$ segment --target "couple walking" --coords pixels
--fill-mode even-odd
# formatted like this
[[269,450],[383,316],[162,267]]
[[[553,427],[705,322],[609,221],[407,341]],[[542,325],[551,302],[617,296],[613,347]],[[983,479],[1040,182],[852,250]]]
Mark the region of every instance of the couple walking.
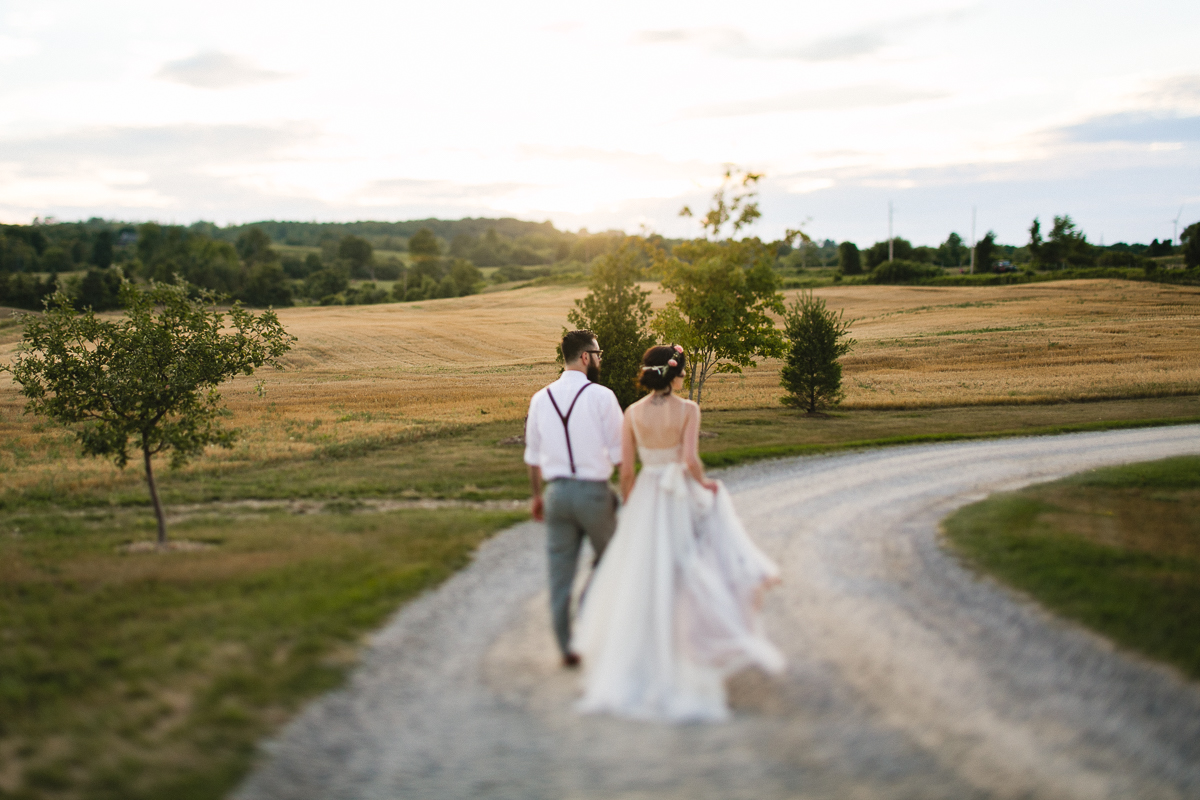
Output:
[[[718,720],[728,717],[723,680],[733,671],[752,664],[773,672],[782,669],[783,658],[761,632],[757,618],[760,591],[777,580],[777,567],[748,539],[723,485],[706,477],[698,457],[699,406],[675,394],[682,386],[686,358],[680,346],[654,346],[645,353],[639,382],[650,392],[622,413],[614,393],[597,383],[603,354],[591,331],[572,331],[562,339],[563,375],[533,396],[527,420],[525,460],[530,472],[533,517],[546,523],[553,626],[565,667],[584,667],[584,692],[579,709],[639,718],[679,721]],[[577,560],[586,535],[597,559],[572,632],[571,603]],[[616,464],[620,465],[621,504],[608,482]],[[634,459],[641,459],[642,469],[635,479]]]

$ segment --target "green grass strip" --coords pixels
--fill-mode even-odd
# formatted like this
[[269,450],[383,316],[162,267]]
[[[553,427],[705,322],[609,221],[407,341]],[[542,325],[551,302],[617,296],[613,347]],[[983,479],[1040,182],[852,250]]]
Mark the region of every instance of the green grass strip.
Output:
[[731,466],[753,461],[848,450],[951,441],[996,439],[1023,436],[1050,435],[1092,431],[1130,429],[1200,423],[1200,417],[1192,417],[1131,420],[1121,420],[1074,423],[995,432],[916,434],[841,442],[767,445],[738,448],[702,453],[700,457],[705,466],[714,468]]
[[1033,597],[1051,610],[1099,632],[1125,647],[1174,665],[1192,678],[1200,678],[1200,499],[1200,455],[1096,470],[1066,479],[993,496],[959,510],[942,523],[949,544],[971,564]]

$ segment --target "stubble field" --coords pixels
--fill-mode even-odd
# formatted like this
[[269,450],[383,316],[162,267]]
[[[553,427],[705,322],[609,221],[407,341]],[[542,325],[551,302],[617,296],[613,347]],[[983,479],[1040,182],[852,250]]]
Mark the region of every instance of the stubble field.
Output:
[[[817,292],[833,309],[844,309],[859,345],[844,361],[845,408],[851,410],[1033,404],[1106,399],[1200,395],[1200,289],[1114,281],[1073,281],[1002,287],[830,287]],[[555,377],[554,348],[574,300],[585,293],[584,287],[533,287],[513,291],[409,304],[284,309],[279,318],[299,340],[282,371],[265,371],[266,398],[254,391],[255,378],[234,380],[224,391],[235,424],[246,434],[235,450],[214,452],[199,463],[241,465],[291,459],[332,450],[399,443],[416,436],[483,423],[522,420],[529,394]],[[21,415],[22,400],[9,376],[0,377],[0,469],[10,490],[48,481],[56,485],[106,483],[116,473],[101,461],[76,461],[70,435]],[[705,388],[706,411],[779,407],[778,361],[767,361],[741,375],[715,376]],[[18,326],[0,326],[0,361],[8,362],[20,336]],[[649,285],[656,308],[669,298],[654,285]]]

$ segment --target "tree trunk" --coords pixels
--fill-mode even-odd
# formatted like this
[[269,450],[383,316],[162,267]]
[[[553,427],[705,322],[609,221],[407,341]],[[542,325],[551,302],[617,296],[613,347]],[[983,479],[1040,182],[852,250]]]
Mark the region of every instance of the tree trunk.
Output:
[[151,455],[147,447],[143,447],[144,462],[147,481],[157,520],[157,544],[161,548],[166,546],[166,529],[164,513],[154,477],[151,460]]

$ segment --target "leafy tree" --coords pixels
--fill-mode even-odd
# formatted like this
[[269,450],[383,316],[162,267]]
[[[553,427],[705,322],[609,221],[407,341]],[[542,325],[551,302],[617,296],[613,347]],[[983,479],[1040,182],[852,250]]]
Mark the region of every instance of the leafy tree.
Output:
[[325,299],[343,293],[349,286],[349,279],[345,272],[339,269],[322,269],[309,275],[304,284],[304,295],[324,303]]
[[31,272],[37,269],[38,256],[34,248],[21,235],[12,235],[11,229],[0,237],[0,273],[7,272]]
[[0,273],[0,304],[27,309],[37,309],[42,307],[45,299],[55,293],[58,289],[57,276],[52,274],[44,281],[29,273],[18,273],[7,275]]
[[[872,270],[889,260],[889,243],[887,239],[874,244],[866,252],[865,260],[867,269]],[[894,259],[899,260],[916,261],[913,245],[907,240],[896,236],[892,241],[892,254]]]
[[79,287],[79,303],[81,307],[98,311],[112,310],[120,307],[120,289],[123,281],[119,271],[107,269],[89,269],[81,281]]
[[940,274],[940,268],[934,265],[908,260],[897,259],[892,261],[879,264],[868,276],[867,281],[874,284],[901,284]]
[[338,246],[338,257],[348,262],[351,275],[357,277],[368,277],[374,282],[375,276],[373,267],[374,257],[372,245],[364,238],[352,235],[346,235],[340,240]]
[[470,258],[474,250],[478,245],[478,238],[466,232],[457,234],[450,240],[449,253],[452,257],[461,258]]
[[119,291],[124,317],[114,321],[99,320],[91,310],[79,315],[65,296],[57,294],[42,317],[27,317],[22,342],[10,370],[27,400],[26,410],[74,428],[85,455],[109,457],[122,469],[128,463],[131,447],[140,450],[158,525],[157,540],[161,547],[166,541],[165,517],[155,481],[152,457],[169,451],[174,469],[213,444],[230,448],[237,432],[221,428],[216,419],[225,413],[216,387],[238,373],[249,375],[265,364],[276,364],[294,341],[271,311],[255,316],[235,304],[227,314],[213,306],[215,295],[201,290],[199,299],[189,298],[189,287],[182,282],[175,284],[151,284],[147,291],[127,282]]
[[[757,184],[764,174],[742,170],[734,165],[727,165],[721,185],[712,197],[712,204],[709,210],[701,220],[701,225],[707,234],[718,239],[721,231],[727,223],[731,223],[731,236],[737,234],[742,228],[751,224],[761,216],[757,200]],[[690,207],[685,205],[679,212],[679,216],[690,217],[694,215]]]
[[41,266],[43,270],[53,273],[70,271],[73,266],[70,256],[66,249],[58,246],[50,246],[43,253],[41,259]]
[[261,228],[255,226],[247,229],[238,236],[235,245],[238,256],[249,265],[278,260],[278,255],[271,247],[272,242],[270,238]]
[[1200,266],[1200,221],[1186,227],[1181,234],[1180,239],[1186,266],[1189,270]]
[[402,276],[405,270],[403,263],[393,256],[390,256],[382,262],[372,261],[375,276],[379,280],[392,281],[399,280]]
[[589,294],[575,302],[575,308],[568,313],[568,320],[575,328],[593,331],[605,353],[599,382],[612,390],[623,408],[638,399],[642,392],[637,382],[640,375],[641,360],[645,351],[655,343],[648,330],[652,311],[648,298],[650,293],[639,287],[638,280],[642,277],[646,254],[636,239],[631,238],[618,250],[599,257],[593,262],[589,280]]
[[238,294],[239,299],[253,307],[287,307],[292,305],[292,290],[286,274],[279,261],[267,261],[255,264],[249,268],[242,289]]
[[963,267],[964,261],[969,260],[969,249],[957,233],[951,232],[946,241],[937,247],[936,263],[943,267]]
[[408,287],[403,287],[398,282],[393,289],[393,295],[397,301],[410,302],[435,298],[440,284],[427,274],[418,276],[410,273]]
[[476,264],[482,266],[504,266],[509,264],[510,246],[501,239],[494,228],[488,228],[484,235],[471,249],[469,257]]
[[414,257],[425,256],[431,256],[435,257],[440,255],[441,249],[440,244],[432,231],[428,228],[421,228],[409,239],[408,246],[409,251]]
[[843,310],[835,313],[827,308],[824,300],[815,298],[810,290],[800,294],[787,309],[784,318],[786,336],[790,343],[785,365],[781,372],[781,384],[789,393],[780,400],[785,405],[804,409],[810,414],[838,404],[844,396],[841,386],[842,369],[839,358],[850,352],[856,342],[847,336],[851,322],[843,319]]
[[102,269],[105,269],[112,265],[113,257],[113,237],[111,231],[105,229],[98,232],[93,240],[92,247],[91,262],[96,266]]
[[857,275],[862,273],[862,265],[860,252],[856,244],[849,241],[845,241],[838,245],[838,266],[843,274],[850,275]]
[[689,399],[701,400],[705,382],[713,373],[740,373],[743,367],[753,365],[755,358],[781,356],[784,351],[784,342],[769,313],[783,313],[783,297],[778,291],[778,279],[772,267],[778,244],[765,244],[754,238],[719,242],[698,239],[675,246],[672,257],[662,259],[659,265],[663,275],[662,286],[675,294],[674,299],[654,317],[651,327],[665,341],[682,345],[687,353]]
[[996,235],[993,231],[989,230],[987,234],[975,244],[975,267],[976,271],[986,272],[991,270],[995,259],[996,244],[995,241]]
[[1030,227],[1030,242],[1028,247],[1036,265],[1044,267],[1057,268],[1094,265],[1096,260],[1095,249],[1087,240],[1085,234],[1079,230],[1069,215],[1054,216],[1054,224],[1047,239],[1043,240],[1040,231],[1040,220],[1036,217]]
[[447,276],[450,280],[454,288],[454,296],[463,296],[476,293],[478,285],[483,281],[482,273],[467,259],[453,259]]

